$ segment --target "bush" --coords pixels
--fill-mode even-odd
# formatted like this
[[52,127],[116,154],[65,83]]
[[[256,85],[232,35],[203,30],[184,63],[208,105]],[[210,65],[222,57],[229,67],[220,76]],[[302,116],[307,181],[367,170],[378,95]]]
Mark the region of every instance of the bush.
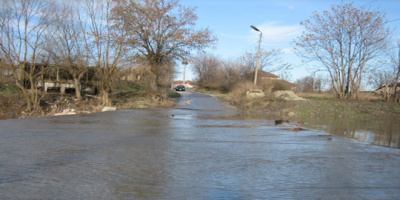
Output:
[[246,92],[250,90],[254,90],[259,89],[258,87],[254,85],[251,81],[247,81],[243,82],[240,82],[234,85],[234,86],[228,96],[228,98],[229,100],[235,102],[233,103],[238,103],[244,99],[245,99],[246,93]]
[[258,84],[260,88],[264,93],[266,95],[270,94],[274,91],[275,87],[274,82],[270,80],[263,80],[258,83]]
[[282,80],[268,79],[266,80],[261,80],[258,85],[259,85],[260,89],[263,90],[266,95],[270,94],[272,92],[280,90],[291,90],[291,89],[290,85],[286,84],[288,83]]
[[168,97],[173,98],[179,98],[181,95],[179,93],[172,91],[171,90],[168,94]]
[[7,92],[13,94],[17,91],[17,86],[15,84],[9,83],[10,84],[4,83],[0,83],[0,92]]

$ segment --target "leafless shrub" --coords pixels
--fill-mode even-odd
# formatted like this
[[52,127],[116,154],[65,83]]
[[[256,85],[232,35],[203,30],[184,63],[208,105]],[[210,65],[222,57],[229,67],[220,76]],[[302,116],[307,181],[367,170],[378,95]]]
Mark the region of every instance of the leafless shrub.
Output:
[[276,79],[264,79],[259,82],[259,86],[261,90],[263,90],[266,95],[271,93],[272,92],[280,90],[290,90],[291,88],[291,86],[286,82],[282,80]]
[[258,87],[254,85],[251,81],[242,81],[244,82],[240,82],[234,85],[232,90],[231,91],[228,96],[228,100],[229,100],[234,103],[238,103],[246,99],[246,92],[250,90],[255,90],[259,89]]
[[149,94],[153,94],[157,91],[156,80],[157,79],[156,75],[152,72],[151,67],[147,66],[142,66],[135,69],[128,70],[125,74],[122,79],[125,79],[125,82],[129,82],[133,85],[135,85],[135,88],[131,88],[138,91],[142,91],[140,92],[147,95]]

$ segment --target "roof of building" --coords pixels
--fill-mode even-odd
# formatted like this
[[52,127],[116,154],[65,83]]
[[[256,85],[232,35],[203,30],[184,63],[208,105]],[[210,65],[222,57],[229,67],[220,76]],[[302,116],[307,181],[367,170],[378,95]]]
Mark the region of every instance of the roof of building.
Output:
[[258,72],[258,76],[261,77],[273,78],[277,78],[280,77],[276,75],[262,70],[259,70]]
[[[382,89],[386,87],[386,86],[391,87],[395,86],[394,85],[393,83],[391,84],[382,86],[375,90],[377,91]],[[397,82],[396,87],[400,87],[400,83],[398,83]]]
[[[187,80],[186,79],[185,84],[194,85],[195,85],[195,83],[189,80]],[[176,80],[178,81],[174,81],[173,84],[183,84],[183,81],[181,80]]]

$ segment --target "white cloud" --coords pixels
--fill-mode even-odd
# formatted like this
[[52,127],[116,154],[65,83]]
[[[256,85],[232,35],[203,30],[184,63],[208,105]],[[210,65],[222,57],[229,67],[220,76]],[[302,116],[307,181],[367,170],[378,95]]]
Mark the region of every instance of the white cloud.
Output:
[[281,25],[279,22],[275,21],[271,21],[273,22],[268,22],[261,24],[258,28],[262,31],[263,35],[263,40],[273,42],[291,43],[296,37],[300,35],[302,31],[302,27],[301,26],[297,24],[293,25]]
[[292,48],[285,48],[281,49],[281,52],[288,54],[290,54],[294,53],[294,49]]
[[296,8],[292,5],[290,5],[289,4],[288,9],[292,10]]

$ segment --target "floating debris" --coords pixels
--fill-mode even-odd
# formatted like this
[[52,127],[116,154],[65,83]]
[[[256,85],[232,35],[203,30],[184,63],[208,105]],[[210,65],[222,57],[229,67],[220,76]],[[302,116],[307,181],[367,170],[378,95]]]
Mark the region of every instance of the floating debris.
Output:
[[274,123],[275,121],[275,125],[279,125],[279,124],[291,122],[289,120],[285,120],[279,119],[281,120],[275,120]]
[[294,131],[298,131],[307,130],[305,128],[299,127],[296,127],[288,129]]
[[63,112],[59,113],[55,113],[54,115],[56,116],[67,115],[75,115],[76,114],[75,109],[64,109]]
[[115,111],[117,110],[116,107],[106,106],[104,108],[103,106],[102,112]]

